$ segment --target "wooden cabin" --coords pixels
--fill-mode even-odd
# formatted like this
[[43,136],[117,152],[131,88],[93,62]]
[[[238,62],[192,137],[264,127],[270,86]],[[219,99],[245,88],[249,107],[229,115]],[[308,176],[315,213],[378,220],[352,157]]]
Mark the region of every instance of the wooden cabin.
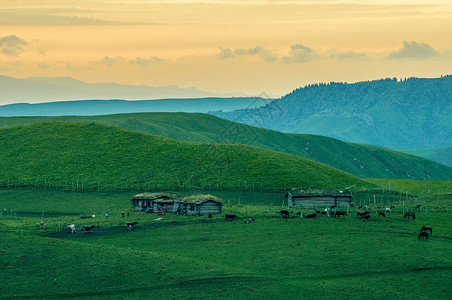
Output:
[[157,212],[162,209],[164,209],[169,213],[172,209],[177,195],[162,193],[141,193],[143,194],[138,194],[134,196],[131,200],[135,212],[144,212],[148,213]]
[[189,215],[208,215],[221,214],[222,210],[222,201],[221,199],[211,195],[194,195],[188,196],[183,198],[182,201],[175,203],[173,210],[174,213],[179,213]]
[[289,207],[301,207],[328,208],[333,206],[340,207],[346,207],[353,206],[352,200],[353,196],[350,191],[328,192],[301,192],[292,194],[289,190],[285,195],[287,199]]

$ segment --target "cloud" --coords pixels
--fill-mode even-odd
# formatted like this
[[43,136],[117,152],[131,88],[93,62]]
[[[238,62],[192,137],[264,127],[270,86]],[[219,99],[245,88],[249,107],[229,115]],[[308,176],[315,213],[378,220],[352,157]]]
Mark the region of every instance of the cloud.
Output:
[[289,64],[300,63],[304,63],[312,61],[316,59],[320,56],[317,52],[306,46],[299,44],[295,44],[297,45],[292,45],[291,48],[289,55],[283,57],[282,59],[284,63]]
[[133,60],[129,60],[128,64],[129,63],[131,65],[139,66],[143,68],[149,67],[151,65],[155,63],[159,63],[164,61],[164,60],[157,57],[152,57],[147,59],[138,57],[137,58]]
[[102,60],[97,62],[99,64],[104,64],[110,67],[117,64],[128,64],[134,66],[138,66],[144,68],[148,67],[155,63],[159,63],[164,61],[163,59],[156,57],[145,58],[137,57],[134,59],[129,60],[125,57],[119,56],[112,58],[105,56]]
[[96,63],[100,64],[104,64],[108,66],[109,67],[113,66],[112,65],[124,63],[127,61],[124,57],[120,56],[114,57],[116,58],[111,58],[107,56],[106,56],[100,61]]
[[49,69],[51,66],[49,64],[42,62],[40,63],[38,63],[37,66],[39,69]]
[[414,41],[410,42],[404,41],[402,48],[396,51],[391,52],[387,57],[389,59],[400,59],[419,60],[423,60],[427,59],[432,58],[439,55],[439,52],[426,43],[419,43]]
[[233,58],[237,56],[256,56],[269,63],[276,61],[278,58],[271,50],[267,49],[264,48],[260,46],[255,46],[257,47],[247,49],[243,48],[232,49],[228,48],[220,48],[220,52],[216,57],[217,59],[224,60]]
[[365,60],[369,60],[373,59],[366,54],[367,53],[360,53],[352,51],[338,51],[335,49],[331,49],[333,50],[328,51],[328,54],[329,58],[333,59],[342,60],[358,60],[360,61]]
[[21,53],[24,52],[24,47],[28,45],[28,43],[22,39],[14,35],[9,35],[11,36],[7,36],[0,38],[0,53],[1,53],[8,56],[13,56],[11,57],[17,56]]

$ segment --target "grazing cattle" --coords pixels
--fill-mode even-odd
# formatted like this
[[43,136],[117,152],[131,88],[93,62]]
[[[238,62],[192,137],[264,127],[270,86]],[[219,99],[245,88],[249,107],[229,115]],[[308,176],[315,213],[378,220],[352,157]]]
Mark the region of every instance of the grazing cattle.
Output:
[[369,211],[365,211],[363,212],[357,211],[357,216],[363,216],[370,215],[370,212]]
[[431,235],[432,233],[432,227],[430,226],[424,226],[421,228],[421,232],[431,231],[430,232]]
[[362,220],[369,220],[370,219],[370,215],[364,215],[359,218]]
[[302,212],[298,212],[295,214],[301,218],[303,217],[303,216]]
[[280,213],[281,218],[289,218],[289,211],[285,210],[281,210]]
[[39,225],[41,229],[47,229],[47,227],[46,223],[42,222],[40,222]]
[[415,210],[420,210],[420,209],[422,205],[417,205],[415,208]]
[[385,217],[385,212],[379,211],[378,212],[379,216],[381,216]]
[[245,224],[254,222],[256,220],[253,218],[249,218],[251,219],[246,219],[244,222]]
[[225,220],[228,221],[232,221],[239,216],[232,214],[226,214],[225,216]]
[[335,218],[339,216],[343,216],[344,219],[346,215],[347,217],[347,213],[344,211],[338,211],[334,214]]
[[414,221],[415,219],[415,213],[411,212],[406,212],[404,216],[404,218],[405,218],[409,219],[411,216]]
[[129,231],[133,230],[134,226],[138,224],[138,222],[127,222],[126,225],[126,229]]
[[327,211],[321,211],[320,214],[323,215],[327,215]]
[[391,212],[391,208],[387,207],[386,206],[385,211],[386,213],[390,213]]
[[336,208],[336,206],[334,205],[329,208],[332,209]]
[[91,232],[95,227],[95,225],[83,225],[81,229],[81,231],[87,232]]
[[315,213],[314,214],[310,214],[305,216],[305,218],[314,218],[318,215]]
[[418,239],[421,240],[428,240],[429,236],[428,232],[420,232],[418,236]]
[[76,225],[74,224],[72,224],[66,227],[70,230],[70,233],[75,233],[76,231]]

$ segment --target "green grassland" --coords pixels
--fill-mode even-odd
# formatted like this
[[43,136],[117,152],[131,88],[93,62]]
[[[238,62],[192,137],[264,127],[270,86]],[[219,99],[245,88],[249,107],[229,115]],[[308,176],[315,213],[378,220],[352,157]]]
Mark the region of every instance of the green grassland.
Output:
[[178,140],[185,141],[220,144],[246,144],[303,157],[325,164],[362,178],[397,178],[431,180],[448,180],[452,178],[452,168],[444,166],[423,158],[378,147],[348,143],[335,139],[321,136],[297,134],[287,134],[271,130],[244,125],[204,114],[174,113],[140,113],[136,114],[124,114],[82,117],[22,117],[0,118],[0,127],[9,127],[49,121],[70,122],[94,122],[140,132],[149,133]]
[[[283,194],[223,191],[211,192],[224,199],[223,213],[236,213],[240,218],[228,223],[221,214],[211,218],[175,215],[138,214],[132,212],[130,198],[136,192],[77,192],[21,188],[17,189],[0,189],[0,241],[0,298],[42,298],[145,299],[202,299],[206,298],[257,299],[363,299],[397,298],[406,299],[449,299],[452,291],[452,258],[450,254],[452,239],[452,226],[451,222],[452,196],[427,194],[426,201],[431,209],[416,211],[416,221],[404,219],[398,195],[385,194],[389,202],[397,208],[385,217],[378,217],[374,209],[384,208],[385,203],[370,204],[371,220],[365,221],[359,220],[353,210],[345,219],[337,219],[319,216],[315,219],[280,219],[279,212]],[[96,224],[94,232],[69,234],[64,227],[72,223],[77,225]],[[428,241],[418,241],[417,236],[422,225],[432,225],[433,233]],[[139,221],[136,230],[127,231],[124,225],[126,221]],[[355,193],[355,202],[365,201],[368,191]],[[257,219],[251,224],[243,224],[244,216]],[[94,214],[96,218],[80,220],[80,215]],[[41,229],[37,224],[43,220],[49,229]],[[416,195],[413,205],[425,201]],[[110,215],[107,221],[103,215],[107,209]],[[129,212],[129,216],[121,217],[121,211]],[[180,197],[190,192],[177,192]],[[304,209],[303,213],[310,213],[313,209]],[[435,183],[443,187],[447,183]]]
[[79,190],[147,190],[195,188],[206,189],[211,188],[231,190],[241,190],[282,191],[290,187],[338,190],[353,186],[371,186],[374,185],[349,174],[319,163],[304,158],[251,146],[237,145],[203,144],[178,141],[147,134],[128,131],[119,128],[90,123],[61,123],[55,122],[0,129],[0,183],[4,186],[27,186]]

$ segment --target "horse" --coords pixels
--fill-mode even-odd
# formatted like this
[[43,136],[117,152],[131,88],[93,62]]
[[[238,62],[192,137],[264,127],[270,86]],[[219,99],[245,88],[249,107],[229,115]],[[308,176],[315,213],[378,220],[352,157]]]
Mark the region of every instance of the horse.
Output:
[[239,216],[232,214],[226,214],[225,216],[225,220],[228,221],[232,221]]
[[138,222],[127,222],[126,225],[126,229],[129,231],[133,230],[134,226],[138,224]]
[[81,231],[89,232],[93,230],[95,227],[95,225],[83,225],[83,228],[82,226]]
[[66,227],[69,229],[70,229],[70,233],[75,233],[76,231],[76,225],[74,224],[72,224]]
[[418,236],[418,239],[421,240],[428,240],[429,236],[430,235],[426,232],[420,232]]
[[314,218],[318,215],[315,213],[314,214],[310,214],[305,216],[305,218]]
[[281,218],[289,218],[289,211],[285,210],[281,210],[280,213]]
[[379,211],[378,212],[379,216],[381,216],[385,217],[385,212]]
[[346,215],[347,217],[347,213],[344,211],[338,211],[334,214],[335,218],[338,216],[343,216],[344,219]]
[[406,212],[404,216],[404,218],[405,218],[409,219],[411,216],[414,221],[415,219],[415,213],[411,212]]
[[430,232],[431,235],[432,233],[432,227],[430,226],[424,226],[421,228],[421,232],[431,231]]

